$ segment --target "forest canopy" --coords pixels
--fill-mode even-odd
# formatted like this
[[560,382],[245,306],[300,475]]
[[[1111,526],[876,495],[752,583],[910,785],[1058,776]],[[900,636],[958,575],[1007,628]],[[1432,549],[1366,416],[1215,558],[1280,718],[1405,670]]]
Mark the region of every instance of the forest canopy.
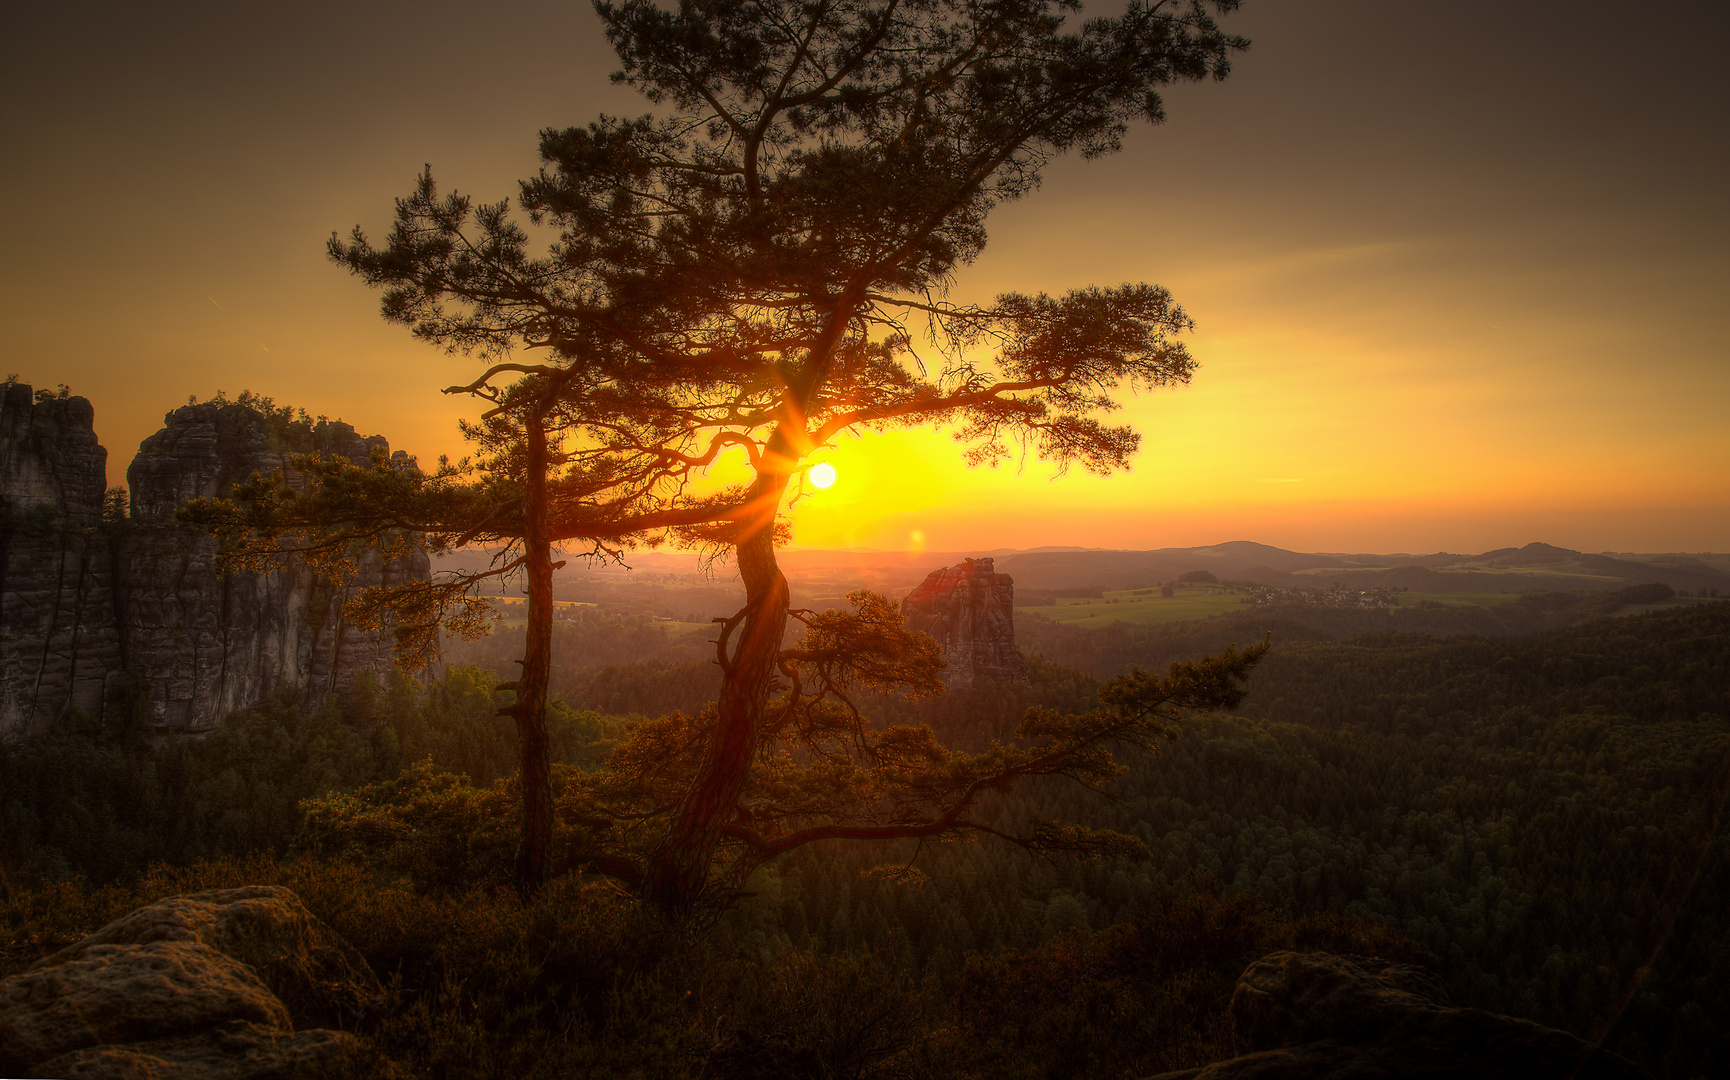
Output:
[[[1145,843],[1151,858],[1046,861],[1003,843],[805,848],[757,871],[695,967],[666,966],[628,898],[564,882],[527,907],[513,898],[515,725],[491,715],[494,675],[455,668],[430,689],[401,677],[356,688],[316,715],[279,701],[235,717],[205,739],[152,748],[122,724],[68,723],[0,753],[7,927],[75,936],[129,910],[135,888],[171,892],[263,881],[290,883],[384,970],[401,970],[410,984],[382,1036],[407,1062],[445,1061],[451,1075],[485,1075],[488,1060],[580,1061],[611,1046],[621,1062],[655,1060],[657,1039],[691,1039],[696,1063],[721,1046],[743,1055],[767,1037],[843,1062],[847,1036],[799,1025],[797,1000],[863,963],[905,1009],[889,1047],[903,1070],[916,1058],[1108,1077],[1119,1066],[1192,1067],[1231,1053],[1211,1026],[1243,965],[1270,948],[1292,945],[1381,955],[1433,968],[1459,1003],[1517,1014],[1594,1038],[1666,1078],[1721,1074],[1730,1044],[1711,1019],[1730,1007],[1723,961],[1730,931],[1720,899],[1730,884],[1730,606],[1722,602],[1520,636],[1381,634],[1304,642],[1270,652],[1235,714],[1191,723],[1159,759],[1140,759],[1100,797],[1072,785],[1033,782],[995,804],[1014,819],[1088,820]],[[965,744],[1037,707],[1081,713],[1097,705],[1100,681],[1034,656],[1027,688],[903,702],[896,722],[929,722],[948,744]],[[553,703],[550,723],[557,790],[594,773],[642,718]],[[1138,659],[1210,649],[1219,620],[1169,625]],[[628,616],[575,631],[642,641]],[[646,970],[658,989],[608,1005],[614,978],[638,987]],[[636,690],[594,668],[579,685],[612,695]],[[464,992],[441,998],[444,978],[463,972]],[[787,987],[781,1005],[752,996],[765,986]],[[563,1028],[571,1006],[587,1019]]]

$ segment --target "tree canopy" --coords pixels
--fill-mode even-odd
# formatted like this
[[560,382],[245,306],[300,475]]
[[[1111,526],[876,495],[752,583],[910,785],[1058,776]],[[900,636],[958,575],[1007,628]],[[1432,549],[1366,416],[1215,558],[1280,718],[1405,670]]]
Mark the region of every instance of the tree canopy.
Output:
[[[712,711],[651,724],[617,759],[592,808],[625,815],[655,838],[616,852],[573,852],[674,911],[700,903],[729,868],[826,836],[927,835],[989,826],[964,816],[979,792],[1035,773],[1092,777],[1109,768],[1108,745],[1144,748],[1184,710],[1224,704],[1260,649],[1228,654],[1165,680],[1133,680],[1113,709],[1088,720],[1030,716],[1020,732],[1031,746],[962,761],[916,730],[871,731],[845,695],[855,681],[922,694],[936,689],[938,658],[880,597],[854,596],[850,612],[797,614],[807,625],[800,644],[784,650],[790,598],[775,557],[782,507],[811,455],[849,429],[946,424],[972,464],[996,464],[1017,451],[1103,474],[1128,464],[1139,442],[1132,427],[1109,422],[1123,391],[1186,384],[1196,365],[1179,339],[1192,323],[1163,288],[1137,283],[955,304],[947,289],[984,247],[988,212],[1035,189],[1045,163],[1068,151],[1095,158],[1118,150],[1131,122],[1163,120],[1160,89],[1174,82],[1224,77],[1244,42],[1214,22],[1236,0],[1135,0],[1115,16],[1083,18],[1079,3],[1041,0],[683,0],[676,10],[628,0],[595,4],[622,66],[613,78],[643,93],[653,112],[541,133],[541,170],[521,184],[516,207],[441,193],[428,170],[403,200],[388,238],[332,237],[330,255],[383,294],[383,316],[487,366],[457,391],[485,398],[499,443],[483,481],[462,488],[461,520],[421,521],[444,537],[509,539],[528,578],[530,632],[517,691],[529,814],[523,873],[531,881],[554,871],[545,785],[530,778],[546,681],[552,547],[563,542],[708,544],[731,552],[746,587],[747,606],[724,623],[716,649],[725,678]],[[363,500],[320,505],[317,491],[287,518],[279,500],[247,527],[330,530],[335,518],[376,531],[381,512]],[[745,455],[752,480],[717,492],[700,477],[727,451]],[[1103,839],[1051,830],[1015,838],[1032,846],[1086,850]],[[425,509],[426,484],[413,480],[399,503]],[[816,777],[828,775],[833,799],[810,802]],[[356,491],[370,481],[337,465],[335,474]]]
[[[659,462],[675,485],[727,447],[743,447],[763,474],[784,477],[801,456],[853,425],[951,422],[976,462],[1000,460],[1014,436],[1030,438],[1041,457],[1102,471],[1124,465],[1136,447],[1134,432],[1102,423],[1120,387],[1185,383],[1195,365],[1176,338],[1191,324],[1165,291],[1148,285],[1079,289],[1063,297],[1007,295],[990,305],[953,305],[944,296],[953,275],[983,250],[987,212],[1034,189],[1044,163],[1067,150],[1097,157],[1117,149],[1130,119],[1163,119],[1158,87],[1177,80],[1224,76],[1242,40],[1219,32],[1202,3],[1132,3],[1120,17],[1067,24],[1080,5],[1040,3],[684,3],[675,14],[642,1],[596,5],[624,65],[614,78],[640,89],[662,112],[542,133],[540,175],[523,182],[518,200],[532,223],[554,233],[544,255],[505,202],[476,206],[464,195],[440,196],[429,173],[398,207],[398,222],[382,248],[359,232],[331,244],[332,255],[384,292],[383,313],[429,341],[501,361],[467,389],[486,391],[499,377],[543,374],[583,399],[593,456],[635,451]],[[757,485],[731,515],[773,514]],[[544,364],[507,359],[522,351],[543,352]],[[582,536],[580,513],[555,531]]]

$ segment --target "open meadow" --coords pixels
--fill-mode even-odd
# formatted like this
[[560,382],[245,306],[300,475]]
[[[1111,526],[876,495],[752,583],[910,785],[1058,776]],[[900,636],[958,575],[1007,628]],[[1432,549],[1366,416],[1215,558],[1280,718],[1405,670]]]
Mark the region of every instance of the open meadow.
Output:
[[1245,594],[1221,587],[1177,586],[1172,597],[1163,597],[1158,589],[1143,589],[1105,592],[1102,598],[1059,598],[1058,604],[1016,608],[1021,612],[1044,617],[1060,623],[1085,627],[1102,626],[1117,622],[1145,624],[1194,620],[1225,612],[1239,610],[1247,606]]

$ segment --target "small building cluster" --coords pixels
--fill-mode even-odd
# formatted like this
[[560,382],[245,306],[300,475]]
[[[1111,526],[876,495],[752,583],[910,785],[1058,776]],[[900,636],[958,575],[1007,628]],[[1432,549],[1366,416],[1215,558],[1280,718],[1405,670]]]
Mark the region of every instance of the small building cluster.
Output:
[[1340,608],[1369,609],[1387,608],[1395,605],[1394,592],[1404,590],[1382,589],[1352,589],[1337,582],[1326,588],[1293,589],[1258,585],[1249,586],[1243,602],[1256,605],[1303,604]]

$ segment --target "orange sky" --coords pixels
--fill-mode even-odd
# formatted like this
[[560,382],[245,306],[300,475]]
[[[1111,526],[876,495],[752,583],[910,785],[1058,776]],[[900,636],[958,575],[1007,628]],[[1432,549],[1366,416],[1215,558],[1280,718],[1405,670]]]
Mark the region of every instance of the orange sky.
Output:
[[[1364,1],[1252,0],[1229,23],[1255,41],[1227,83],[1175,90],[1166,126],[1133,130],[1126,153],[1100,162],[1059,162],[1037,194],[994,215],[987,254],[957,282],[956,299],[1147,279],[1168,286],[1199,323],[1191,349],[1203,363],[1191,388],[1133,399],[1125,412],[1146,435],[1129,475],[1052,479],[1046,465],[971,473],[937,432],[866,436],[833,451],[840,482],[795,509],[796,542],[816,546],[927,547],[952,551],[1051,544],[1141,548],[1249,539],[1309,551],[1469,551],[1539,540],[1586,550],[1725,550],[1730,544],[1730,214],[1722,192],[1730,154],[1730,4],[1527,3],[1499,11]],[[535,131],[642,106],[606,80],[611,58],[582,5],[340,4],[316,1],[265,13],[191,2],[166,13],[116,4],[42,6],[23,16],[0,49],[0,187],[12,212],[0,282],[0,343],[6,370],[41,388],[63,382],[92,400],[117,484],[134,449],[186,395],[249,389],[353,423],[423,457],[455,450],[456,403],[436,391],[473,369],[377,319],[376,296],[323,260],[324,238],[359,221],[377,234],[425,161],[445,184],[497,199],[535,168]]]

